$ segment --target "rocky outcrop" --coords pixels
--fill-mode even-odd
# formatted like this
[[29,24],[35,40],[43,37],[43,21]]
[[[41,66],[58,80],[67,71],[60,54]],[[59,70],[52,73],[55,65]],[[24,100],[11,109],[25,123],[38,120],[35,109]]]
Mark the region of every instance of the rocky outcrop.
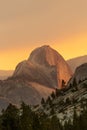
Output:
[[78,84],[84,81],[85,80],[87,80],[87,63],[86,63],[84,64],[83,64],[76,68],[75,72],[68,84],[69,85],[74,83],[72,82],[76,82],[76,84]]

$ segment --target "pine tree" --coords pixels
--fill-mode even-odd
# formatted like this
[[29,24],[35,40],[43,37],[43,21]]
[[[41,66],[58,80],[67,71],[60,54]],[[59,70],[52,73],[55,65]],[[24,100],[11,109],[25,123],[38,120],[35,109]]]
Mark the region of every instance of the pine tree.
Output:
[[51,106],[52,105],[52,101],[49,95],[46,101],[46,104],[49,104]]
[[62,126],[61,125],[58,118],[55,116],[54,115],[51,119],[51,123],[50,126],[51,124],[50,130],[62,130]]
[[54,115],[55,113],[54,108],[52,108],[50,112],[51,115]]
[[62,88],[65,88],[66,84],[65,86],[66,83],[63,79],[62,82]]
[[39,118],[39,116],[35,114],[33,116],[33,125],[32,126],[33,130],[41,130],[41,126]]
[[45,101],[43,97],[41,100],[42,107],[43,106],[44,108],[45,104]]
[[60,96],[61,94],[61,90],[57,89],[56,89],[55,93],[56,97]]
[[20,129],[19,120],[19,111],[14,105],[10,104],[9,105],[6,110],[3,111],[1,118],[2,119],[1,124],[1,130],[19,130]]
[[26,105],[23,101],[21,104],[21,111],[20,122],[21,130],[32,130],[33,116],[32,110],[31,109],[29,105]]
[[81,130],[80,127],[79,122],[79,118],[75,109],[74,107],[74,111],[73,120],[73,130]]
[[55,99],[56,96],[54,92],[51,93],[51,98],[54,99]]
[[78,90],[76,79],[74,77],[73,83],[73,87],[76,89],[74,90]]

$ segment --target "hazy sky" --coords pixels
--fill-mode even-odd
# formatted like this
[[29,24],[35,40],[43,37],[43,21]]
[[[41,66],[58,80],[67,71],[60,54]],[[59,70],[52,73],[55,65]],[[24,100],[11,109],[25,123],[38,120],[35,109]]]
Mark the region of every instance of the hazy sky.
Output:
[[59,52],[60,52],[62,56],[66,59],[67,59],[78,56],[87,54],[87,0],[0,0],[0,69],[14,69],[18,62],[27,58],[28,58],[31,51],[32,50],[37,47],[45,44],[49,45],[48,44]]

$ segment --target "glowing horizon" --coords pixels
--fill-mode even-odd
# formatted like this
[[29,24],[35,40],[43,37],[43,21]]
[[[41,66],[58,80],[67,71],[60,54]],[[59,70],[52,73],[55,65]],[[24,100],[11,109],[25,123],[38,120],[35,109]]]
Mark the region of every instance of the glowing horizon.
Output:
[[[83,35],[81,35],[73,37],[70,38],[60,42],[61,44],[56,43],[58,42],[53,42],[49,44],[49,43],[46,44],[46,43],[38,45],[39,46],[31,46],[31,48],[27,47],[27,48],[25,47],[24,49],[24,47],[19,49],[19,48],[15,50],[16,49],[12,50],[7,50],[6,54],[3,50],[1,53],[0,58],[1,62],[0,66],[0,70],[14,70],[17,64],[22,61],[28,59],[29,56],[33,49],[34,50],[36,48],[44,45],[50,45],[50,46],[61,54],[65,60],[71,59],[77,57],[87,55],[87,36],[86,34],[82,36]],[[84,42],[84,47],[83,45]]]
[[27,59],[29,56],[32,50],[40,46],[45,45],[49,45],[53,48],[57,50],[66,60],[69,59],[80,56],[85,55],[87,55],[87,4],[87,0],[77,0],[69,1],[71,0],[62,1],[54,0],[56,1],[50,0],[36,0],[38,1],[30,0],[14,0],[16,1],[8,0],[9,1],[5,0],[0,2],[0,7],[0,70],[11,70],[15,69],[16,65],[23,60]]

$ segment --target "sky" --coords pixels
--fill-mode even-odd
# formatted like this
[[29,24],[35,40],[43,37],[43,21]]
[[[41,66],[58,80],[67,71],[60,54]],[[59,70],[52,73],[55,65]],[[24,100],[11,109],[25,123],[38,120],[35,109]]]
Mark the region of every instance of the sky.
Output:
[[0,69],[7,70],[15,69],[16,65],[21,61],[27,59],[29,56],[31,51],[36,48],[43,45],[49,45],[58,51],[66,60],[75,57],[85,55],[87,54],[87,0],[0,0]]

